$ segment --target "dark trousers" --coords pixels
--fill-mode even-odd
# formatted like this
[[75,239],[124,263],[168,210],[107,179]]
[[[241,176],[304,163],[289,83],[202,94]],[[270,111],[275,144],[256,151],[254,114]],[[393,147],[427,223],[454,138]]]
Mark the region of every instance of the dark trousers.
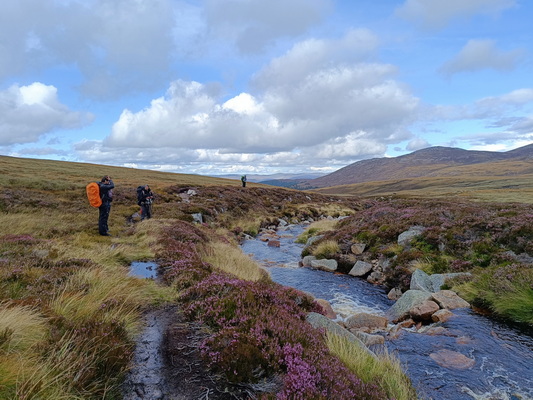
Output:
[[148,218],[148,219],[152,217],[152,205],[150,204],[145,203],[141,203],[141,220]]
[[103,203],[99,208],[99,219],[98,223],[99,233],[102,235],[107,234],[109,230],[108,225],[108,220],[110,212],[111,204],[112,203]]

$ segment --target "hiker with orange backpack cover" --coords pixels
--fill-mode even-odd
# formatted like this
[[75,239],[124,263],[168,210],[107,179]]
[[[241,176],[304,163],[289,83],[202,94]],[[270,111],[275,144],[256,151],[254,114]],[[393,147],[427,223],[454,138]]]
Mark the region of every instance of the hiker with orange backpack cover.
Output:
[[100,235],[105,236],[112,236],[109,234],[108,221],[110,212],[113,193],[114,184],[110,176],[106,175],[101,180],[98,184],[100,191],[100,196],[102,200],[102,203],[99,207],[99,217],[98,226]]

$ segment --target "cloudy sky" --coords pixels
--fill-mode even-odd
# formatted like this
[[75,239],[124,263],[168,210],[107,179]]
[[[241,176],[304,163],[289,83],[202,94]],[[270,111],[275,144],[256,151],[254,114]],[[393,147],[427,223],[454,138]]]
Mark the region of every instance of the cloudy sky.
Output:
[[43,0],[4,0],[0,2],[0,155],[85,162],[203,175],[331,172],[361,159],[402,155],[428,146],[450,146],[473,150],[507,151],[533,142],[533,0]]

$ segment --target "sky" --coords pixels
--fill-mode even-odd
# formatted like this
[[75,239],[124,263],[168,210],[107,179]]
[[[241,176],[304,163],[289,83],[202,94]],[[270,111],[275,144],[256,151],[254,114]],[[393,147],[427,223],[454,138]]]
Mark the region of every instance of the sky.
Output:
[[394,157],[432,146],[458,147],[469,150],[507,151],[533,142],[533,0],[4,0],[0,2],[0,155],[81,162],[200,175],[329,173],[360,160],[379,157]]

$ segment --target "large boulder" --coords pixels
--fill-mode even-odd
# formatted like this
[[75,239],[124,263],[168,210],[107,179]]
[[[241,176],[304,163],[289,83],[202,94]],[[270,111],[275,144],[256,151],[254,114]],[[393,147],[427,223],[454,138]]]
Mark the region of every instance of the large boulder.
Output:
[[386,328],[388,323],[387,318],[380,316],[375,315],[362,312],[352,315],[346,319],[345,324],[348,329],[373,328]]
[[351,270],[349,271],[349,275],[357,277],[360,277],[365,275],[369,273],[372,269],[372,264],[362,261],[358,260],[355,264]]
[[330,272],[335,271],[337,270],[338,264],[336,260],[332,259],[314,259],[316,260],[311,260],[311,267],[314,268]]
[[311,312],[307,314],[306,319],[307,322],[316,329],[323,329],[327,332],[325,333],[330,332],[347,339],[351,342],[356,344],[363,348],[367,348],[366,347],[363,342],[359,339],[352,333],[335,322],[319,313]]
[[469,273],[457,273],[435,274],[429,275],[420,269],[416,269],[412,274],[411,278],[410,289],[418,290],[422,290],[433,293],[438,292],[447,281],[453,278],[460,276],[464,276],[468,277],[472,275]]
[[310,267],[312,261],[318,259],[314,256],[310,255],[303,257],[302,261],[302,265],[306,267]]
[[412,226],[409,230],[405,231],[398,236],[397,243],[402,246],[409,246],[413,239],[419,236],[424,232],[426,228],[422,226]]
[[385,314],[389,321],[391,321],[395,323],[403,320],[409,317],[409,313],[412,308],[432,298],[431,293],[419,290],[407,290]]
[[410,288],[412,290],[420,290],[433,293],[433,284],[431,279],[429,275],[420,269],[416,269],[411,275]]
[[450,290],[442,290],[435,293],[433,293],[432,297],[435,302],[439,304],[441,308],[446,309],[467,308],[471,307],[469,303],[460,297],[454,292]]
[[437,312],[440,308],[438,304],[431,300],[427,300],[415,306],[408,311],[413,320],[418,321],[430,321],[433,314]]

